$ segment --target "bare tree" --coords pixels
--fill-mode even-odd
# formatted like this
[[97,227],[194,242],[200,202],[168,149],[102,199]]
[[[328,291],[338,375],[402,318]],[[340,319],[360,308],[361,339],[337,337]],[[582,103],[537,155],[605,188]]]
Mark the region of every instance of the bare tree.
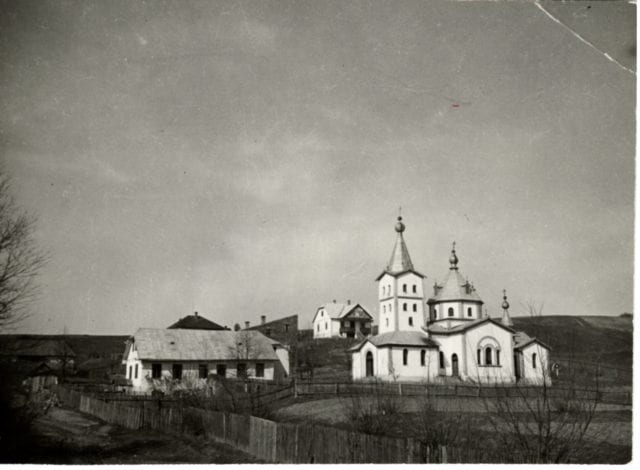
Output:
[[11,186],[9,177],[0,170],[0,331],[10,329],[25,318],[28,314],[28,305],[33,299],[36,292],[35,278],[45,262],[46,257],[44,252],[36,246],[33,236],[35,224],[35,217],[27,213],[18,207],[10,192]]

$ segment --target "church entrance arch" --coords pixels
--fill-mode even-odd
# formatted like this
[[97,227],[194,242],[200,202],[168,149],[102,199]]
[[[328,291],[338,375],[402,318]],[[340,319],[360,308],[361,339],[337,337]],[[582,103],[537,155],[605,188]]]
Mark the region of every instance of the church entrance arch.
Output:
[[458,357],[456,353],[452,354],[451,362],[452,364],[452,376],[459,376]]
[[366,355],[366,377],[371,377],[374,375],[373,364],[373,355],[371,351],[368,351]]

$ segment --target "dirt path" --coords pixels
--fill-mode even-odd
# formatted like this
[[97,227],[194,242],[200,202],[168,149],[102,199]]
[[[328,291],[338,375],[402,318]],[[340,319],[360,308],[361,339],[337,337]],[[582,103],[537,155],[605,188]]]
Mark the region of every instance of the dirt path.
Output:
[[75,411],[54,407],[47,415],[39,418],[35,424],[36,442],[32,452],[23,463],[76,464],[152,464],[175,463],[250,463],[258,461],[240,451],[226,445],[200,439],[180,438],[148,430],[131,430],[105,423],[94,417]]

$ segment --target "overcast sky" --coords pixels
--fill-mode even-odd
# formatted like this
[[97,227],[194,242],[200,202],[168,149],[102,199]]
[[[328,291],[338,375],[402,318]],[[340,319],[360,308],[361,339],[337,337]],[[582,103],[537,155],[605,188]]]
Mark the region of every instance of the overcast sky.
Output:
[[0,16],[0,142],[4,167],[13,177],[18,204],[39,216],[37,240],[52,256],[40,278],[42,289],[32,317],[18,331],[49,333],[131,334],[139,327],[164,327],[195,310],[222,325],[299,314],[301,327],[307,327],[318,305],[334,299],[360,302],[377,317],[375,278],[386,265],[395,240],[394,223],[400,205],[406,225],[405,239],[416,268],[427,276],[428,289],[447,272],[451,241],[457,241],[460,272],[474,282],[491,315],[499,315],[502,289],[507,288],[513,315],[525,314],[524,303],[544,303],[544,314],[615,315],[632,310],[635,68],[635,4],[606,2],[544,3],[547,13],[531,2],[319,1],[116,2],[104,1],[2,1]]

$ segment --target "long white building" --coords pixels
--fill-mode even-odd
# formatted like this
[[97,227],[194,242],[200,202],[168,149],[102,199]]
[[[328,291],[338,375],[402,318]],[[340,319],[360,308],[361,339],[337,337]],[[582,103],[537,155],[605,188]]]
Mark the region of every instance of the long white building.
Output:
[[474,286],[461,275],[458,266],[459,262],[454,245],[449,259],[450,267],[442,283],[434,285],[433,296],[425,300],[423,284],[425,276],[414,269],[403,235],[406,227],[399,216],[395,228],[397,238],[389,263],[377,279],[379,304],[379,335],[369,337],[352,348],[352,375],[354,379],[378,378],[384,380],[417,381],[437,382],[451,379],[470,382],[491,383],[514,383],[518,381],[537,384],[549,379],[548,366],[549,348],[540,341],[512,328],[506,292],[503,293],[503,313],[500,321],[482,315],[482,301]]

